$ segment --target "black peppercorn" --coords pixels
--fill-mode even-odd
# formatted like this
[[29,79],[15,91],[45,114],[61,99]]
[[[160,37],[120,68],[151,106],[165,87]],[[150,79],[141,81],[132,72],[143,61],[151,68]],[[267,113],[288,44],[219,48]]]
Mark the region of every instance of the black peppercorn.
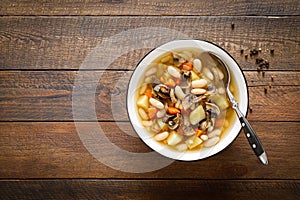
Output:
[[265,66],[268,70],[269,68],[269,62],[267,61],[265,61]]
[[263,62],[265,60],[261,58],[256,58],[256,64],[259,64]]
[[254,49],[250,51],[250,56],[257,55],[258,53],[259,52],[255,49]]

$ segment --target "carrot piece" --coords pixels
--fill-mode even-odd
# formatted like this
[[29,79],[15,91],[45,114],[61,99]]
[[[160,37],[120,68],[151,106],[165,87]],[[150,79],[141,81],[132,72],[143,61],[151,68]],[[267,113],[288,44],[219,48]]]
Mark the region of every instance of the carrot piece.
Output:
[[182,66],[182,69],[186,70],[190,70],[189,71],[193,69],[193,64],[190,62],[186,62],[188,63],[184,63]]
[[169,114],[176,114],[180,113],[180,110],[175,107],[168,107],[167,111],[168,111]]
[[147,112],[148,110],[148,115],[150,119],[151,119],[155,118],[158,110],[156,108],[152,107],[148,108]]
[[204,134],[204,131],[199,129],[197,129],[196,134],[197,137],[202,136],[200,135]]
[[150,98],[152,97],[152,89],[151,88],[147,88],[145,92],[143,93]]

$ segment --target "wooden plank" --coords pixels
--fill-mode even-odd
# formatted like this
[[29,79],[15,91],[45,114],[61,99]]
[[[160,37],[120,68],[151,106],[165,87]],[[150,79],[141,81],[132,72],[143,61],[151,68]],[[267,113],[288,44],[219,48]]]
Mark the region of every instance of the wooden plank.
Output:
[[214,199],[218,200],[229,199],[252,199],[254,200],[265,199],[282,200],[280,199],[291,200],[299,199],[300,183],[298,180],[293,181],[281,180],[195,180],[144,180],[140,181],[134,180],[97,180],[99,179],[85,180],[2,180],[0,183],[0,194],[3,200],[10,199],[144,199],[186,199],[186,195],[190,199]]
[[[213,42],[228,51],[237,61],[243,69],[256,70],[255,60],[250,58],[245,59],[245,55],[253,48],[262,48],[261,56],[270,60],[270,69],[277,70],[299,70],[300,60],[299,61],[300,21],[299,16],[291,17],[214,17],[200,16],[182,17],[156,16],[148,17],[78,17],[20,17],[0,17],[0,69],[78,69],[97,46],[100,50],[105,48],[105,52],[95,54],[99,59],[93,59],[95,63],[87,68],[94,69],[134,69],[140,59],[153,48],[171,40],[186,38],[198,38]],[[124,50],[118,58],[111,60],[112,64],[103,64],[103,58],[116,54],[120,49]],[[269,49],[274,49],[274,56],[270,55]],[[235,23],[235,29],[231,28],[231,23]],[[244,54],[239,53],[244,48]],[[130,45],[131,49],[125,50]],[[256,1],[254,5],[259,7]],[[31,8],[38,8],[37,5]],[[289,5],[285,1],[284,5]]]
[[[0,125],[0,178],[104,178],[135,178],[202,179],[299,179],[300,175],[299,130],[299,122],[252,122],[253,126],[260,138],[267,152],[269,160],[269,166],[261,165],[249,145],[243,133],[241,133],[233,143],[223,151],[214,156],[204,160],[192,162],[175,161],[171,163],[164,168],[146,173],[129,173],[113,169],[109,167],[110,165],[103,164],[103,159],[108,159],[113,162],[120,162],[120,167],[128,166],[128,162],[138,168],[145,164],[133,162],[135,156],[125,156],[121,158],[108,149],[103,150],[101,156],[101,162],[94,158],[95,152],[99,151],[96,146],[95,151],[87,151],[86,147],[90,148],[93,144],[101,147],[105,144],[96,139],[92,140],[84,146],[78,135],[73,123],[47,122],[2,122]],[[122,149],[130,152],[143,153],[152,151],[136,136],[128,122],[101,122],[99,124],[103,132],[110,141]],[[81,122],[79,126],[83,127],[84,133],[88,134],[95,131],[94,126],[96,122],[85,123]],[[157,160],[163,159],[163,156],[156,155],[151,162],[151,166],[155,164]]]
[[[81,72],[84,82],[79,84],[75,83],[76,76],[77,72],[71,71],[0,71],[0,107],[2,111],[0,114],[0,121],[55,121],[90,120],[128,120],[126,109],[126,100],[127,86],[132,72],[125,71],[89,71]],[[250,105],[253,113],[249,113],[249,119],[255,121],[300,121],[299,97],[300,77],[300,72],[280,72],[266,71],[264,78],[260,73],[249,71],[244,71],[249,85]],[[81,101],[76,104],[79,108],[81,116],[73,118],[72,103],[72,99],[75,95]],[[95,99],[95,104],[86,103],[88,95]],[[91,111],[95,107],[97,118],[96,119]],[[265,88],[267,88],[267,94],[263,93]],[[95,93],[92,87],[97,87]],[[72,92],[75,86],[76,92]],[[273,77],[273,82],[270,78]],[[271,83],[271,88],[268,87]]]
[[1,15],[299,15],[300,6],[298,1],[294,0],[287,0],[283,2],[278,0],[254,2],[250,1],[230,1],[228,0],[220,2],[216,2],[212,0],[208,1],[198,1],[188,0],[183,2],[179,0],[169,1],[168,2],[160,0],[151,1],[139,0],[130,1],[118,0],[103,0],[99,1],[91,0],[67,0],[56,2],[48,2],[44,1],[34,2],[23,0],[3,0],[0,11]]

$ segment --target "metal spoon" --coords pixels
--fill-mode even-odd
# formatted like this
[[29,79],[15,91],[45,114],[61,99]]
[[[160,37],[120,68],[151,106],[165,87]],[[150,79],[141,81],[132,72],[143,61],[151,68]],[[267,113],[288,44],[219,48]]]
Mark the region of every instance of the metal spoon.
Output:
[[240,121],[247,139],[252,148],[256,155],[263,164],[267,166],[268,162],[267,156],[262,144],[256,134],[254,130],[248,121],[240,110],[238,106],[238,104],[235,100],[229,88],[230,82],[230,73],[227,66],[226,65],[218,56],[211,52],[207,52],[216,63],[219,64],[218,67],[223,73],[224,75],[223,81],[225,85],[228,98],[230,101],[232,105],[232,107],[236,112]]

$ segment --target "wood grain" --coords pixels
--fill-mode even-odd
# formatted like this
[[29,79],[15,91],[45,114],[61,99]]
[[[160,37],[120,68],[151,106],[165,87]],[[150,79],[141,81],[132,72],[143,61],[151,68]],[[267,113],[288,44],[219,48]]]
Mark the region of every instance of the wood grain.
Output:
[[[0,71],[0,109],[0,121],[62,121],[85,120],[89,121],[94,120],[106,120],[128,121],[126,106],[126,99],[127,87],[132,71],[88,71],[80,72],[66,71]],[[252,111],[249,115],[250,121],[300,121],[299,97],[300,93],[300,72],[282,72],[266,71],[264,77],[259,72],[245,71],[246,78],[249,86],[250,104]],[[72,103],[72,99],[75,95],[81,101],[77,103],[81,116],[73,118]],[[88,95],[95,100],[95,104],[86,103]],[[97,118],[96,119],[91,111],[95,107]],[[75,83],[75,79],[84,81]],[[265,88],[267,88],[267,94],[263,93]],[[72,91],[76,86],[76,92]],[[96,86],[96,92],[92,89]],[[270,78],[273,77],[273,82]],[[271,88],[268,87],[271,83]]]
[[[296,0],[240,1],[210,1],[176,0],[169,1],[157,0],[150,1],[144,0],[67,0],[54,1],[2,0],[0,8],[0,188],[0,199],[200,199],[299,199],[300,193],[299,143],[300,119],[300,61],[299,57],[300,33],[300,2]],[[183,38],[198,38],[213,42],[228,51],[242,68],[248,82],[251,108],[248,117],[266,149],[269,159],[269,166],[261,165],[249,146],[242,132],[231,145],[217,155],[201,161],[189,162],[176,161],[164,168],[146,173],[129,173],[114,169],[97,160],[96,152],[100,153],[102,159],[118,162],[118,167],[131,166],[139,168],[159,163],[165,158],[157,154],[150,162],[135,162],[132,154],[122,157],[100,140],[96,138],[84,142],[83,138],[88,134],[100,133],[93,126],[99,125],[106,137],[114,144],[125,151],[140,153],[152,152],[137,136],[128,121],[125,104],[127,84],[135,66],[151,49],[171,40]],[[262,48],[259,56],[269,60],[271,68],[263,74],[256,71],[255,58],[244,55],[254,48]],[[74,91],[78,91],[80,117],[73,117],[72,102]],[[97,119],[102,122],[90,122],[95,120],[90,110],[95,106]],[[95,103],[85,104],[90,92]],[[84,81],[78,85],[79,74]],[[80,120],[76,129],[74,120]],[[274,49],[274,55],[270,55],[270,49]],[[88,59],[89,55],[94,55],[93,59]],[[96,148],[91,152],[90,145]],[[119,54],[115,59],[110,57]],[[84,68],[84,72],[76,71]],[[87,66],[82,65],[89,61]]]
[[255,1],[232,1],[228,0],[220,2],[211,0],[207,1],[198,1],[188,0],[184,1],[176,0],[166,2],[162,0],[149,1],[141,0],[133,0],[129,1],[119,0],[103,0],[99,1],[91,0],[65,0],[56,2],[42,1],[35,2],[23,0],[3,0],[0,11],[1,15],[80,15],[242,15],[299,15],[300,6],[298,1],[294,0],[287,0],[283,2],[279,0],[253,2]]
[[[245,55],[253,48],[262,48],[261,56],[270,61],[270,70],[299,70],[300,18],[296,16],[278,17],[252,17],[238,16],[234,17],[194,16],[189,17],[151,16],[133,17],[135,16],[97,17],[55,17],[18,16],[14,17],[0,17],[0,69],[20,69],[25,70],[32,69],[36,70],[47,69],[79,69],[84,61],[92,53],[95,48],[106,49],[103,53],[95,53],[98,59],[93,59],[93,63],[85,69],[134,69],[139,60],[151,49],[171,40],[186,38],[198,38],[213,42],[228,51],[236,60],[244,70],[256,70],[255,60],[250,58],[245,59]],[[103,64],[103,59],[110,56],[119,49],[125,49],[117,59],[111,60],[112,64],[108,65]],[[274,56],[270,55],[269,49],[274,49]],[[230,29],[232,23],[236,24],[234,30]],[[133,46],[132,49],[125,50],[127,46]],[[244,55],[240,54],[240,49],[244,49]],[[156,32],[146,28],[156,28]],[[172,32],[169,34],[164,34],[167,30]],[[255,6],[259,7],[259,3],[255,2]],[[33,9],[39,8],[37,4]],[[105,52],[110,52],[107,56]]]
[[229,199],[248,199],[259,200],[264,199],[283,200],[294,200],[299,198],[300,182],[296,180],[295,181],[277,180],[247,180],[243,181],[237,180],[177,180],[173,181],[163,180],[144,180],[140,181],[128,180],[97,180],[99,179],[83,180],[5,180],[0,182],[0,194],[3,200],[10,199],[144,199],[186,199],[187,195],[189,199],[214,199],[218,200]]
[[[300,179],[300,169],[299,165],[300,159],[299,147],[300,143],[299,136],[299,122],[252,122],[253,126],[265,147],[269,160],[269,165],[265,166],[261,165],[251,149],[243,133],[241,133],[233,143],[223,151],[214,156],[204,160],[192,162],[175,161],[166,167],[158,170],[146,173],[128,173],[113,169],[103,164],[93,157],[95,152],[99,152],[98,148],[102,147],[105,144],[100,142],[96,138],[84,146],[73,123],[69,122],[2,122],[0,125],[0,178],[7,178],[11,179],[16,178],[149,178],[154,179],[161,178],[176,179],[180,178],[187,179]],[[101,122],[99,124],[103,132],[110,141],[122,149],[132,152],[143,153],[152,151],[136,136],[129,122]],[[88,134],[101,129],[94,130],[95,123],[80,122],[81,129],[81,134]],[[114,162],[119,159],[117,155],[107,149],[101,155],[101,160],[108,158]],[[126,156],[119,160],[122,164],[119,166],[126,166],[126,163],[130,162],[137,167],[143,167],[132,161],[133,157]],[[91,154],[86,148],[92,145],[98,146]],[[153,159],[152,164],[163,157],[158,155]]]

